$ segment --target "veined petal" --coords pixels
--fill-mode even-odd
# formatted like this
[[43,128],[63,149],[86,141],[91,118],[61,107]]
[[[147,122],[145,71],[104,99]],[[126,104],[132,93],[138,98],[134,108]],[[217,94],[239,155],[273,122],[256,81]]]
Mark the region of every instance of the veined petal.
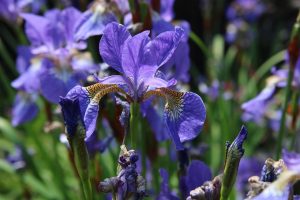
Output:
[[124,73],[127,77],[133,77],[135,82],[137,81],[137,77],[139,72],[139,68],[144,64],[143,62],[145,51],[144,53],[144,48],[146,45],[150,40],[149,36],[149,31],[145,31],[141,33],[140,33],[129,39],[124,43],[124,46],[122,52],[122,66]]
[[116,92],[123,92],[123,91],[118,85],[114,84],[102,84],[98,83],[93,85],[92,85],[85,88],[87,92],[88,92],[91,99],[85,111],[84,118],[83,118],[85,126],[86,132],[86,138],[88,139],[93,133],[95,131],[98,114],[99,108],[99,103],[102,97],[107,94],[109,93]]
[[179,92],[166,88],[158,88],[160,89],[148,91],[143,97],[144,100],[154,95],[165,97],[167,102],[165,108],[164,115],[164,119],[174,143],[175,143],[177,150],[181,150],[184,148],[182,142],[190,140],[196,137],[199,133],[203,127],[206,116],[206,110],[203,102],[200,96],[194,93],[190,92]]
[[93,133],[95,131],[98,114],[99,108],[99,102],[93,100],[88,104],[84,117],[84,122],[86,129],[86,138],[89,138]]
[[123,25],[116,23],[111,23],[106,26],[106,27],[103,33],[103,35],[100,41],[99,47],[100,53],[104,61],[109,65],[113,67],[113,68],[121,73],[123,73],[121,62],[122,58],[122,51],[124,43],[127,39],[131,38],[131,35]]
[[151,57],[147,58],[148,59],[152,59],[153,61],[153,56],[155,56],[158,68],[164,64],[170,59],[177,47],[179,43],[184,35],[184,31],[183,29],[179,27],[175,27],[175,31],[167,31],[160,34],[153,40],[148,44],[146,48],[151,52]]

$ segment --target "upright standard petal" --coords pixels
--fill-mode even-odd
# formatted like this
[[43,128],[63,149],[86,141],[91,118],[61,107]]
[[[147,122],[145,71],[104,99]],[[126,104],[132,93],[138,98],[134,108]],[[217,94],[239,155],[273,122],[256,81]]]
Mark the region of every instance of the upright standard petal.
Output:
[[106,26],[106,27],[103,33],[103,35],[100,41],[99,47],[100,53],[104,61],[113,68],[121,73],[123,73],[122,64],[122,51],[124,43],[127,39],[131,38],[131,35],[123,25],[116,23],[111,23]]
[[49,26],[49,21],[43,17],[32,14],[22,14],[21,16],[25,19],[26,23],[25,24],[25,30],[26,34],[32,45],[37,46],[38,46],[44,43],[46,39],[47,31],[47,26]]
[[141,33],[140,33],[129,39],[124,43],[124,45],[122,53],[122,64],[124,75],[128,77],[133,78],[136,88],[137,86],[138,76],[139,70],[141,66],[147,64],[143,62],[145,52],[144,48],[149,41],[150,41],[149,35],[149,31],[145,31]]
[[70,44],[68,45],[72,45],[72,43],[76,41],[74,41],[74,36],[76,21],[74,23],[74,19],[77,20],[81,18],[82,14],[80,11],[72,7],[71,7],[64,9],[61,13],[61,18],[62,22],[64,25],[64,29],[65,29],[64,33],[66,38],[66,41]]
[[167,62],[171,57],[176,49],[181,40],[184,35],[184,31],[183,29],[179,27],[175,27],[175,31],[167,31],[160,34],[153,40],[148,44],[146,48],[153,53],[149,59],[153,59],[153,56],[155,56],[157,64],[157,66],[161,66]]

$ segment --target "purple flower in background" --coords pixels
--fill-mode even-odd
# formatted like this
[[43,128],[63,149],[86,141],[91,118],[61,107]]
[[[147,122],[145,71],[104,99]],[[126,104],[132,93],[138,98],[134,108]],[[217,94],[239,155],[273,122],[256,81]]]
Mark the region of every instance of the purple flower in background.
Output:
[[95,1],[88,10],[83,13],[76,25],[75,32],[75,37],[77,41],[80,40],[85,40],[91,36],[100,35],[102,34],[106,24],[111,23],[109,22],[117,21],[117,19],[114,14],[110,11],[108,10],[109,4],[109,2],[103,1]]
[[177,82],[173,79],[168,81],[158,77],[156,75],[160,67],[168,61],[176,49],[183,36],[183,30],[175,27],[175,31],[168,31],[162,33],[152,40],[149,37],[149,31],[145,31],[132,37],[125,27],[116,23],[110,23],[105,29],[100,42],[100,53],[104,61],[122,75],[113,75],[99,80],[97,84],[87,87],[76,86],[67,94],[67,98],[79,98],[82,113],[88,137],[93,133],[96,127],[96,123],[99,109],[99,102],[103,96],[108,93],[115,92],[125,95],[130,102],[142,102],[154,96],[164,97],[166,104],[164,114],[164,118],[171,136],[178,150],[183,148],[182,142],[195,138],[199,133],[204,123],[206,113],[204,105],[201,99],[197,94],[190,92],[177,92],[168,88],[172,86]]
[[226,38],[227,42],[231,43],[235,43],[239,46],[245,48],[249,47],[256,33],[250,27],[251,23],[256,21],[266,10],[265,6],[261,0],[234,0],[230,5],[227,10],[226,16],[229,22],[227,26]]
[[12,111],[12,125],[15,126],[32,120],[37,114],[39,110],[37,105],[36,102],[37,98],[37,94],[33,94],[22,92],[18,92],[18,93],[15,98]]
[[240,162],[238,172],[236,184],[238,192],[239,192],[244,195],[246,194],[248,190],[247,186],[249,177],[254,176],[258,176],[260,175],[263,164],[263,162],[261,162],[257,159],[254,157],[245,157],[247,158],[242,158]]
[[[58,103],[60,96],[65,96],[69,90],[81,81],[86,80],[87,75],[96,71],[97,67],[93,62],[91,55],[85,52],[80,52],[86,47],[86,43],[82,41],[78,42],[74,39],[76,21],[83,13],[71,7],[64,10],[51,10],[46,12],[44,16],[40,16],[32,14],[21,14],[25,22],[25,32],[31,44],[31,47],[21,46],[18,48],[17,69],[20,75],[17,79],[12,82],[12,86],[18,90],[33,96],[25,99],[21,105],[20,97],[15,102],[13,112],[13,124],[17,125],[27,120],[21,118],[28,107],[35,108],[27,119],[32,119],[37,112],[37,106],[33,104],[37,98],[37,94],[41,93],[47,100],[53,103]],[[22,105],[25,110],[20,113]]]
[[[188,82],[190,77],[188,72],[190,67],[190,63],[189,50],[188,40],[190,32],[190,26],[188,22],[184,21],[176,22],[176,25],[184,29],[184,35],[174,53],[168,61],[161,67],[161,71],[165,73],[168,78],[174,78],[179,81]],[[171,22],[174,16],[173,9],[174,0],[167,0],[165,1],[161,1],[160,10],[160,14],[153,12],[152,23],[153,24],[152,31],[153,35],[158,35],[163,32],[170,31],[174,30],[174,26]],[[176,70],[172,70],[174,66]]]
[[195,188],[200,186],[206,181],[208,181],[212,179],[212,174],[210,169],[206,164],[201,161],[197,160],[193,160],[189,166],[187,171],[187,175],[186,179],[189,191],[190,190],[195,189]]
[[87,149],[90,156],[90,157],[94,157],[95,156],[97,152],[103,153],[109,146],[111,143],[113,139],[113,137],[111,136],[109,136],[101,140],[97,138],[97,136],[95,132],[89,139],[85,141],[86,143]]
[[267,109],[269,104],[271,101],[273,96],[274,96],[276,89],[276,87],[274,86],[268,86],[270,87],[266,87],[259,95],[252,99],[242,104],[242,108],[246,114],[248,114],[247,120],[251,119],[257,122],[261,121],[261,120],[265,113]]
[[173,8],[174,2],[174,0],[163,0],[165,1],[160,1],[161,5],[160,6],[160,15],[165,21],[169,21],[173,20],[174,16]]
[[36,70],[28,70],[21,74],[19,79],[23,77],[27,79],[29,74],[37,78],[29,79],[27,85],[35,81],[33,84],[37,88],[35,89],[40,91],[47,100],[54,103],[58,103],[59,99],[59,96],[64,96],[70,88],[74,87],[80,80],[85,79],[86,73],[94,70],[95,66],[92,62],[90,56],[88,55],[76,52],[77,49],[81,50],[86,47],[86,44],[82,42],[77,43],[74,39],[74,23],[71,19],[80,17],[81,13],[73,7],[61,11],[57,10],[51,10],[45,13],[44,17],[31,14],[23,14],[22,17],[26,20],[25,29],[26,33],[31,43],[31,52],[33,56],[43,58],[42,63],[39,70],[35,67]]
[[9,153],[5,158],[6,161],[11,165],[12,165],[15,170],[19,170],[25,168],[26,166],[26,165],[23,154],[22,149],[21,150],[20,146],[16,146],[13,153]]
[[[269,109],[276,106],[276,92],[285,87],[286,87],[288,74],[288,69],[282,68],[284,69],[276,69],[274,66],[271,71],[272,75],[267,79],[267,85],[257,96],[250,100],[242,104],[242,108],[244,112],[243,119],[244,121],[252,120],[259,124],[262,123],[262,117],[268,117],[270,126],[274,130],[278,129],[282,111],[280,110],[273,110]],[[292,86],[296,89],[300,88],[300,59],[298,59],[295,67],[294,76],[292,83]],[[286,63],[290,62],[288,56],[285,57]]]
[[179,198],[172,193],[169,186],[169,176],[168,172],[164,169],[160,169],[159,171],[161,179],[162,177],[162,182],[160,188],[161,186],[161,190],[156,200],[179,200]]
[[19,55],[16,62],[18,71],[21,75],[15,80],[11,84],[15,89],[19,90],[19,91],[15,98],[12,111],[12,123],[14,127],[18,125],[29,121],[33,119],[37,115],[38,111],[38,107],[36,103],[38,97],[39,81],[39,77],[42,73],[43,65],[47,65],[42,58],[32,59],[32,55],[29,48],[21,45],[18,49],[18,53]]
[[34,13],[38,12],[44,3],[44,0],[2,0],[0,4],[0,15],[10,21],[15,22],[17,21],[17,19],[20,15],[20,14],[29,10]]
[[246,21],[252,22],[262,15],[265,10],[265,6],[262,2],[261,0],[235,0],[229,7],[227,10],[227,11],[226,15],[229,20],[233,20],[238,18],[248,20]]
[[298,172],[300,175],[300,154],[293,152],[288,152],[287,150],[283,149],[282,153],[282,157],[287,168],[289,170]]

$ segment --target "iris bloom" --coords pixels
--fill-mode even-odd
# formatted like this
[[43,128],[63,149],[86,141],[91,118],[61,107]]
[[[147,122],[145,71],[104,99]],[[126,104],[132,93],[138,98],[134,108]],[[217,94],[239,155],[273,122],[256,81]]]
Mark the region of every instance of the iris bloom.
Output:
[[21,13],[30,11],[34,13],[37,13],[41,8],[45,2],[44,0],[2,0],[0,6],[0,16],[6,19],[11,22],[16,22],[18,18]]
[[84,14],[80,17],[75,29],[76,31],[75,36],[76,40],[85,40],[90,37],[93,36],[102,34],[106,24],[111,23],[109,22],[117,21],[117,19],[113,13],[113,12],[109,10],[113,7],[113,3],[111,3],[104,1],[94,1],[89,9],[83,13]]
[[154,96],[163,97],[166,101],[164,113],[164,118],[172,138],[178,150],[183,148],[182,142],[195,138],[198,134],[203,126],[206,114],[205,108],[201,98],[197,94],[190,92],[179,92],[169,89],[176,84],[176,79],[167,80],[157,77],[159,68],[168,61],[176,49],[183,35],[183,29],[177,28],[173,31],[169,31],[162,33],[152,40],[149,37],[149,31],[145,31],[132,37],[125,27],[116,23],[110,23],[105,29],[100,42],[100,53],[104,61],[121,74],[109,76],[103,79],[99,79],[99,83],[86,87],[75,86],[67,95],[67,98],[75,99],[78,98],[79,100],[86,130],[87,138],[93,133],[96,127],[96,123],[99,109],[99,102],[104,95],[113,92],[117,92],[124,95],[129,102],[142,102]]

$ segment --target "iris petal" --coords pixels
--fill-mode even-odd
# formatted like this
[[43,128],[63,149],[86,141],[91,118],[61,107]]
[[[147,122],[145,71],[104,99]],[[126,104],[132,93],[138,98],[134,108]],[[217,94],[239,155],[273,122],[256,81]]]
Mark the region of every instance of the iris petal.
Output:
[[88,139],[93,133],[95,131],[96,125],[99,109],[99,103],[102,97],[105,95],[109,93],[116,92],[123,92],[123,91],[118,85],[114,84],[102,84],[98,83],[87,87],[84,87],[76,86],[67,94],[67,98],[74,99],[79,99],[81,114],[83,117],[84,124],[86,131],[86,138]]
[[100,41],[99,47],[100,49],[100,53],[103,59],[107,64],[111,66],[116,70],[122,73],[123,71],[121,64],[121,55],[124,42],[128,39],[131,38],[130,34],[124,26],[116,23],[109,23],[111,24],[107,25],[103,33],[103,35]]
[[184,35],[184,31],[183,29],[179,27],[175,27],[175,31],[167,31],[160,34],[154,39],[150,42],[148,43],[146,49],[147,47],[151,53],[152,51],[153,55],[148,58],[153,60],[153,56],[155,56],[157,64],[157,66],[161,66],[167,62],[171,57],[175,51],[182,38]]
[[85,40],[90,37],[93,36],[102,34],[106,24],[107,24],[116,20],[115,16],[112,13],[108,12],[107,13],[95,12],[89,10],[85,12],[84,12],[80,19],[79,20],[76,24],[75,31],[75,38],[77,41],[80,40]]
[[38,107],[36,103],[36,100],[37,96],[33,94],[21,93],[19,92],[16,96],[13,107],[12,112],[12,125],[15,126],[16,126],[29,121],[31,120],[37,115],[38,111]]
[[143,97],[144,100],[149,98],[154,95],[164,97],[167,101],[164,112],[164,119],[174,143],[175,143],[177,150],[181,150],[184,148],[182,142],[190,140],[196,137],[199,133],[203,127],[206,116],[206,112],[204,104],[200,96],[194,93],[190,92],[179,92],[166,88],[158,88],[160,89],[148,91]]
[[[140,33],[129,39],[125,41],[123,50],[122,51],[122,65],[124,73],[127,77],[134,77],[134,80],[137,81],[139,71],[141,66],[146,65],[149,63],[145,63],[144,60],[145,56],[144,55],[145,53],[144,48],[145,46],[150,40],[149,36],[148,36],[150,32],[149,31],[145,31],[141,33]],[[150,62],[153,63],[153,61]]]

